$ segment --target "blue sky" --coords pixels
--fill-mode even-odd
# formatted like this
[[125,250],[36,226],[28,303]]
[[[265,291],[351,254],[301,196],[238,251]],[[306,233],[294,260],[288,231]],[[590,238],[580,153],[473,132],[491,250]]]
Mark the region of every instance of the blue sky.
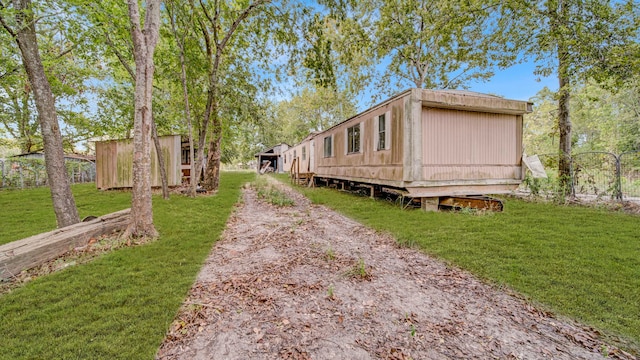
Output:
[[[468,90],[476,92],[495,95],[514,100],[528,101],[546,86],[554,92],[559,88],[556,76],[546,77],[541,77],[534,74],[536,64],[532,61],[514,65],[506,69],[495,69],[493,77],[485,82],[474,82],[468,84]],[[358,111],[361,112],[379,103],[387,98],[387,96],[378,97],[377,99],[373,99],[373,94],[377,91],[373,82],[370,87],[363,89],[355,99]],[[377,66],[377,71],[380,73],[384,72],[384,62]],[[406,90],[410,85],[406,87],[396,90],[398,92]],[[294,93],[296,89],[292,89]]]
[[528,100],[546,86],[552,90],[557,90],[558,86],[557,80],[554,76],[542,78],[534,75],[535,63],[522,63],[503,70],[496,70],[493,78],[486,82],[472,84],[469,90],[484,93],[499,95],[509,99],[520,100]]

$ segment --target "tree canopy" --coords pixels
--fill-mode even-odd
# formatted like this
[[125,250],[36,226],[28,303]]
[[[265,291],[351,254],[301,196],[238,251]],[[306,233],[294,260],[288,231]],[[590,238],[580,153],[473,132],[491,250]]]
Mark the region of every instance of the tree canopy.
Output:
[[[494,73],[521,61],[536,63],[536,75],[558,77],[558,91],[543,90],[534,99],[536,110],[525,123],[534,147],[567,155],[575,148],[637,150],[637,100],[640,66],[639,1],[515,0],[504,1],[402,0],[321,0],[305,2],[286,0],[166,0],[161,9],[158,43],[154,57],[153,98],[153,117],[159,133],[192,135],[198,172],[207,168],[205,179],[208,189],[215,189],[220,163],[248,163],[256,152],[281,142],[296,143],[310,131],[325,129],[382,98],[410,87],[443,89],[468,87],[472,83],[489,81]],[[33,0],[37,37],[44,67],[54,97],[65,151],[89,151],[92,146],[82,145],[87,139],[122,138],[134,135],[134,51],[126,7],[119,1]],[[32,85],[24,70],[19,50],[11,32],[0,30],[0,134],[3,143],[25,152],[43,148]],[[1,0],[0,9],[5,28],[15,28],[15,0]]]

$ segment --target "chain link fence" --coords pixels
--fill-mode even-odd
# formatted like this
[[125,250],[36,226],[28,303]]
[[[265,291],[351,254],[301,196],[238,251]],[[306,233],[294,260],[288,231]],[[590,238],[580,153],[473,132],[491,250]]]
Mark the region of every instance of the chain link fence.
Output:
[[[0,159],[0,189],[24,189],[49,185],[45,166],[43,159]],[[94,182],[96,175],[95,163],[87,160],[66,160],[65,164],[71,184],[78,183]]]
[[[618,155],[606,152],[587,152],[575,154],[571,157],[571,177],[570,181],[572,194],[576,195],[599,198],[607,198],[619,200],[640,200],[640,151],[624,152]],[[559,158],[558,154],[544,154],[538,155],[547,172],[548,179],[534,179],[527,175],[520,189],[536,194],[556,195],[565,196],[571,194],[559,194],[562,190],[558,176],[558,166]]]

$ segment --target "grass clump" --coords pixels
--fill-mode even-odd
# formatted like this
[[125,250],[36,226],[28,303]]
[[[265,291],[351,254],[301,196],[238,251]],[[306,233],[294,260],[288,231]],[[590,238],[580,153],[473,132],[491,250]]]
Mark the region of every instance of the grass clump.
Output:
[[325,259],[326,257],[327,261],[331,261],[335,260],[336,256],[335,251],[332,249],[334,248],[329,247],[325,252]]
[[514,199],[504,200],[504,211],[490,216],[468,216],[464,213],[448,212],[427,213],[417,210],[403,210],[386,202],[347,194],[324,188],[296,188],[316,203],[330,207],[376,230],[390,233],[402,244],[413,246],[472,272],[496,284],[504,284],[554,312],[571,317],[601,330],[613,337],[620,336],[625,347],[637,353],[640,348],[640,291],[640,243],[637,238],[639,217],[600,209],[531,202]]
[[348,270],[345,274],[347,276],[355,279],[366,280],[370,280],[372,276],[365,263],[363,258],[359,258],[356,264]]
[[290,206],[294,205],[294,201],[290,198],[282,191],[277,188],[274,184],[270,183],[267,177],[263,176],[256,178],[252,183],[253,188],[256,190],[258,198],[259,198],[273,205],[282,207],[286,206]]
[[[0,295],[0,334],[1,344],[0,359],[152,359],[212,246],[219,237],[234,206],[238,201],[242,184],[252,180],[255,175],[247,173],[222,173],[220,189],[216,196],[192,198],[174,195],[169,202],[154,196],[154,222],[161,235],[157,241],[142,246],[125,248],[102,256],[88,263],[61,271],[32,281],[8,294]],[[80,203],[100,199],[101,194],[94,190],[84,200],[76,199]]]

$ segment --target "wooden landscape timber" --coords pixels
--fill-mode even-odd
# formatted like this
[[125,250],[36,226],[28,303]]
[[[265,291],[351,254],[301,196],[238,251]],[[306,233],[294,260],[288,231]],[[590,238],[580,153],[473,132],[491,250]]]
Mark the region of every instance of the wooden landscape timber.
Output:
[[[372,197],[384,188],[402,190],[408,197],[421,200],[423,210],[437,210],[445,198],[509,193],[518,187],[523,178],[522,155],[523,115],[532,111],[532,104],[526,101],[510,100],[495,96],[467,91],[443,90],[409,89],[351,118],[324,131],[310,134],[300,143],[289,148],[283,153],[287,164],[295,164],[306,171],[284,167],[292,173],[312,173],[315,184],[334,184],[339,183],[340,187],[369,187]],[[485,202],[466,201],[475,206]]]
[[77,247],[87,245],[92,238],[96,238],[124,230],[129,222],[130,208],[92,219],[92,220],[76,224],[8,243],[0,246],[0,279],[13,277],[23,271],[37,266],[48,261],[52,260]]

